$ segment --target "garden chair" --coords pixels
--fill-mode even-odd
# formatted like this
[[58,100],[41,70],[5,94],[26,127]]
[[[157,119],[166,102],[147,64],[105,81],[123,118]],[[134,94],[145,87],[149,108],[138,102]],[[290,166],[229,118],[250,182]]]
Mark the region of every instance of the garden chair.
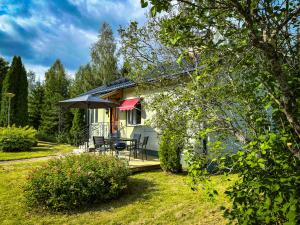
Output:
[[95,148],[95,151],[97,151],[98,149],[99,153],[104,153],[108,150],[110,149],[108,148],[106,142],[105,144],[105,140],[103,136],[93,136],[93,140]]
[[136,140],[132,142],[128,145],[129,155],[129,160],[130,162],[131,153],[132,151],[135,155],[139,147],[141,136],[141,134],[134,134],[133,139],[134,140]]
[[142,158],[142,160],[144,160],[143,156],[145,153],[146,159],[147,161],[147,152],[146,147],[148,142],[149,136],[146,136],[143,138],[143,142],[141,144],[141,148],[138,150],[141,150]]

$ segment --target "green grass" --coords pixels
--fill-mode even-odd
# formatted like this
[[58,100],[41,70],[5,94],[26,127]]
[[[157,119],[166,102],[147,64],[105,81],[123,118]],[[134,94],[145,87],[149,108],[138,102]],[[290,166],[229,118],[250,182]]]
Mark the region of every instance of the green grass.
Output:
[[38,157],[49,156],[70,153],[75,148],[69,145],[59,144],[58,144],[47,142],[38,142],[38,146],[37,147],[33,147],[31,151],[17,152],[1,152],[0,150],[0,161],[8,160],[25,159]]
[[216,186],[220,194],[216,201],[211,201],[203,191],[193,192],[188,185],[188,177],[183,175],[173,175],[164,173],[160,171],[150,172],[137,174],[130,176],[130,184],[128,189],[121,198],[108,203],[97,205],[93,205],[78,211],[66,214],[60,213],[53,213],[41,210],[31,210],[26,207],[25,201],[22,190],[29,172],[34,168],[46,162],[25,162],[21,163],[0,164],[0,221],[4,224],[203,224],[207,225],[214,224],[226,224],[226,220],[222,216],[220,205],[228,206],[228,201],[222,192],[229,183],[225,177],[220,176],[212,178],[215,186]]

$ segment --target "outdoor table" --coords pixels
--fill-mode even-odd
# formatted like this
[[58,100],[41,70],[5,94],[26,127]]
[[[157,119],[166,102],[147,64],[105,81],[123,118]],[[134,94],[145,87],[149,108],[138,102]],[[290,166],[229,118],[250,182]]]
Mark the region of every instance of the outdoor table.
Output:
[[[114,137],[109,137],[111,138],[106,138],[105,140],[113,149],[114,144],[121,141],[126,142],[124,143],[130,142],[134,144],[136,144],[135,142],[138,140],[131,138],[126,138],[118,137],[120,138]],[[137,149],[134,149],[134,158],[137,158]],[[119,150],[115,149],[117,153],[118,155],[118,151]]]

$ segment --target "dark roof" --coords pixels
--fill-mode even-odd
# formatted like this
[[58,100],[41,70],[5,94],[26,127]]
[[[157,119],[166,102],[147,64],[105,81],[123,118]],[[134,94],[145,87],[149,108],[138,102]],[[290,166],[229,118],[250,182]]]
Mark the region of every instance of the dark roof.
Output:
[[[176,63],[171,64],[173,65],[161,65],[157,67],[146,75],[144,77],[147,82],[153,82],[158,80],[158,78],[171,78],[171,79],[178,76],[178,75],[185,74],[194,70],[195,70],[195,65],[194,65],[187,63],[183,63],[183,65],[180,65]],[[133,81],[126,78],[121,78],[112,82],[107,85],[105,85],[98,87],[80,95],[81,96],[89,94],[96,95],[102,95],[110,92],[116,90],[133,87],[136,86],[136,82]]]
[[112,91],[121,89],[126,88],[133,87],[137,84],[135,82],[126,78],[121,78],[112,82],[107,85],[105,85],[98,87],[80,95],[80,96],[89,94],[96,95],[102,95]]

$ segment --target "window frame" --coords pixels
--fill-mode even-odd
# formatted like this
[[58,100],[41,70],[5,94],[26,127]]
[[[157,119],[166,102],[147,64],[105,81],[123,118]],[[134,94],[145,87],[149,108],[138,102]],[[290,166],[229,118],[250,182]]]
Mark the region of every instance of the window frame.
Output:
[[89,123],[92,124],[100,122],[99,121],[98,114],[98,110],[97,108],[95,109],[88,109],[89,113]]
[[127,126],[138,126],[142,124],[142,115],[141,117],[142,111],[142,107],[140,101],[135,107],[133,110],[127,110],[126,113],[126,122]]

